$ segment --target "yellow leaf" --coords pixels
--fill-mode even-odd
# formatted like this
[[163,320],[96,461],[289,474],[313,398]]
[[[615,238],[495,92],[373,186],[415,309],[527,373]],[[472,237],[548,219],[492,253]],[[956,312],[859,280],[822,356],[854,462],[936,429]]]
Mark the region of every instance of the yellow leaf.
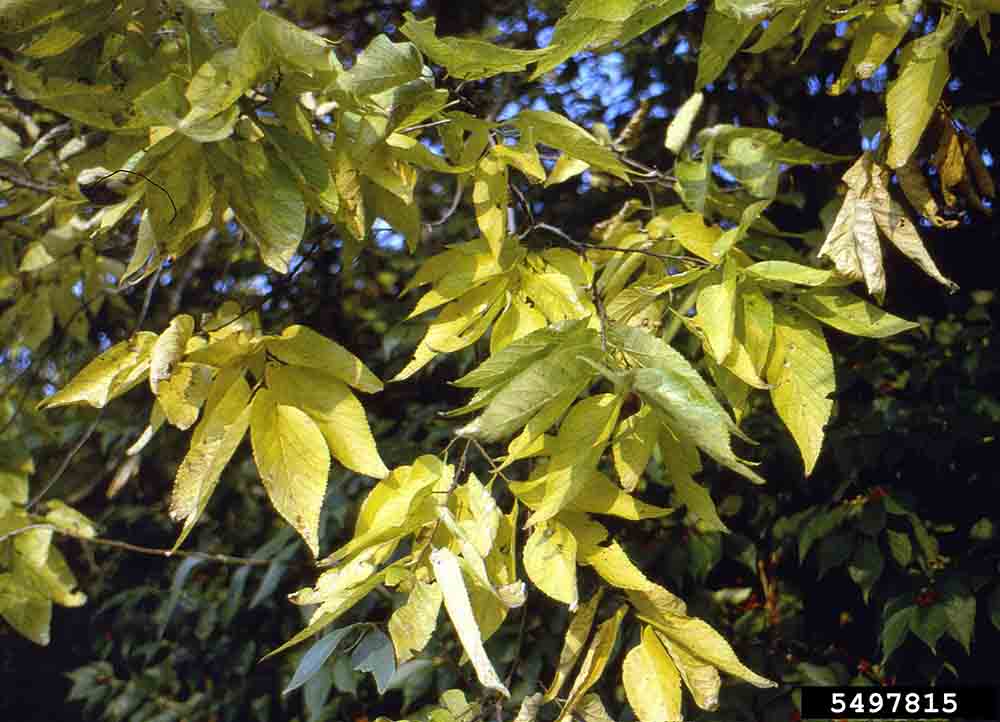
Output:
[[[910,43],[902,50],[898,62],[900,69],[898,76],[889,86],[886,96],[887,115],[890,137],[888,161],[890,167],[898,168],[904,165],[915,151],[922,135],[936,108],[950,72],[948,48],[939,48],[934,52],[921,52],[922,44],[926,44],[932,36],[925,36]],[[947,24],[943,18],[933,36],[948,31]],[[954,21],[949,28],[954,29]]]
[[612,457],[622,488],[630,492],[635,489],[646,469],[655,446],[658,433],[659,423],[648,406],[643,406],[639,411],[623,420],[619,425],[612,447]]
[[119,343],[106,350],[87,365],[62,389],[39,404],[40,409],[77,403],[86,403],[97,408],[103,407],[108,401],[132,388],[141,381],[149,367],[150,352],[156,339],[156,333],[139,332],[130,339]]
[[589,169],[590,165],[587,162],[563,153],[558,158],[544,185],[547,187],[564,182],[579,175]]
[[204,415],[192,435],[190,448],[177,470],[170,505],[170,515],[176,521],[183,521],[184,525],[174,548],[179,548],[204,510],[219,480],[221,473],[232,457],[243,438],[250,423],[250,388],[241,370],[232,369],[220,372],[210,390]]
[[369,393],[373,393],[383,390],[382,382],[365,366],[361,360],[342,346],[305,326],[295,325],[286,328],[280,338],[271,338],[266,343],[267,350],[282,361],[294,365],[319,369],[336,377],[353,388]]
[[472,198],[475,208],[477,222],[482,235],[489,245],[494,257],[499,259],[503,245],[507,235],[508,177],[506,165],[494,148],[484,155],[477,166],[472,192]]
[[413,465],[397,467],[370,491],[361,506],[356,524],[354,536],[351,541],[331,554],[323,563],[331,563],[347,558],[368,547],[395,539],[435,519],[434,510],[423,508],[435,489],[446,491],[451,488],[454,471],[453,467],[444,465],[436,456],[424,455],[415,460]]
[[674,644],[696,657],[712,665],[721,671],[744,680],[759,688],[770,688],[778,685],[774,682],[756,674],[741,663],[727,641],[709,625],[700,619],[681,615],[661,615],[659,620],[646,620]]
[[642,629],[641,641],[627,653],[623,662],[622,679],[628,701],[640,722],[679,722],[683,719],[681,709],[681,682],[678,670],[652,628],[647,626]]
[[424,649],[437,627],[437,620],[443,597],[439,584],[416,581],[406,603],[395,611],[390,618],[388,628],[396,653],[398,663],[402,664]]
[[690,134],[692,126],[702,106],[704,97],[700,91],[690,96],[680,107],[668,126],[664,144],[666,148],[676,155],[685,144]]
[[767,384],[761,378],[769,355],[773,334],[773,308],[768,298],[752,284],[744,284],[735,303],[734,339],[729,356],[725,360],[724,366],[745,383],[756,388],[766,388]]
[[44,646],[50,642],[50,628],[52,608],[52,602],[40,593],[23,585],[12,573],[0,573],[0,615],[20,634],[35,643]]
[[736,286],[738,269],[732,259],[727,258],[722,269],[706,279],[708,283],[702,287],[698,294],[697,303],[698,319],[704,332],[712,355],[718,363],[722,364],[729,355],[732,348],[736,315]]
[[170,377],[174,367],[184,355],[188,343],[194,331],[194,319],[186,314],[182,314],[172,319],[168,327],[157,338],[151,351],[149,381],[151,389],[154,394],[158,393],[159,384]]
[[575,538],[564,525],[555,520],[550,520],[534,527],[524,549],[524,563],[526,572],[534,584],[551,598],[569,605],[571,611],[576,609],[578,601],[576,566],[577,543]]
[[561,722],[569,717],[587,692],[601,677],[612,652],[616,641],[618,632],[627,609],[624,605],[619,607],[614,616],[599,625],[592,642],[585,655],[576,679],[575,679],[566,703],[557,718],[557,722]]
[[694,212],[676,214],[666,222],[669,231],[684,248],[694,254],[714,264],[720,260],[713,250],[715,244],[723,232],[718,226],[706,226],[702,214]]
[[795,440],[803,457],[806,476],[811,473],[821,450],[825,425],[829,420],[833,405],[830,395],[835,389],[833,360],[820,326],[815,320],[798,311],[780,307],[775,310],[774,349],[767,368],[767,378],[771,386],[771,397],[776,410]]
[[177,364],[170,376],[159,383],[157,397],[167,420],[181,430],[185,430],[195,423],[201,406],[207,397],[216,369],[207,365],[182,362]]
[[694,655],[684,646],[675,642],[668,636],[658,631],[657,636],[668,652],[686,686],[691,693],[696,704],[699,708],[711,711],[718,708],[719,694],[721,686],[721,679],[717,668]]
[[250,427],[254,458],[264,486],[275,509],[299,532],[314,555],[318,555],[318,534],[319,518],[329,474],[330,456],[327,444],[318,426],[306,413],[295,407],[279,403],[274,393],[267,389],[259,389],[252,401]]
[[590,599],[574,613],[568,626],[554,677],[543,698],[544,703],[551,702],[557,696],[581,652],[590,634],[595,616],[604,593],[604,588],[600,586]]
[[477,625],[457,557],[445,547],[432,551],[431,562],[435,577],[442,592],[445,608],[457,632],[459,639],[475,670],[480,683],[487,688],[497,691],[506,698],[511,697],[509,692],[498,676],[484,649],[481,634]]
[[362,405],[343,381],[324,371],[314,368],[269,365],[266,371],[267,387],[272,390],[280,403],[296,407],[306,412],[319,428],[327,442],[331,453],[341,464],[359,473],[382,479],[389,473],[379,454]]
[[440,353],[457,351],[474,343],[488,330],[493,321],[503,308],[506,291],[509,283],[505,276],[491,280],[467,293],[444,308],[428,329],[427,333],[418,346],[411,361],[394,377],[393,381],[405,380],[418,371]]
[[513,342],[547,325],[546,317],[536,309],[515,297],[497,319],[491,332],[490,341],[490,355],[495,354]]

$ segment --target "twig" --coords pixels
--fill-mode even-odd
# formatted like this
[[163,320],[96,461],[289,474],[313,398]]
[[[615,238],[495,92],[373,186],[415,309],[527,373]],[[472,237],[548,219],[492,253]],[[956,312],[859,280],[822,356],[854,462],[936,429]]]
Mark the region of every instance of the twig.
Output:
[[440,226],[447,222],[456,211],[460,203],[464,186],[462,181],[457,175],[455,181],[456,185],[452,202],[439,219],[425,224],[429,228]]
[[630,248],[600,245],[574,239],[561,229],[546,223],[538,223],[523,232],[522,237],[534,230],[545,230],[562,238],[575,247],[580,247],[593,250],[629,253],[636,253],[659,259],[660,260],[706,266],[711,265],[706,261],[688,256],[683,256],[661,253],[642,248]]
[[54,193],[58,186],[37,181],[29,176],[19,174],[0,165],[0,179],[7,181],[14,186],[37,192],[49,194]]
[[167,557],[195,558],[210,562],[214,562],[226,565],[253,566],[266,566],[272,563],[272,560],[241,557],[222,554],[211,554],[203,552],[186,551],[147,547],[116,540],[94,537],[87,537],[47,523],[37,523],[28,525],[0,535],[0,544],[8,539],[33,529],[52,529],[55,533],[76,539],[84,543],[120,549],[149,555]]
[[93,184],[95,185],[104,181],[118,173],[124,173],[139,176],[162,191],[167,197],[173,209],[173,214],[169,223],[173,223],[178,214],[178,209],[170,193],[161,185],[152,180],[141,172],[133,171],[125,169],[117,169],[95,180]]

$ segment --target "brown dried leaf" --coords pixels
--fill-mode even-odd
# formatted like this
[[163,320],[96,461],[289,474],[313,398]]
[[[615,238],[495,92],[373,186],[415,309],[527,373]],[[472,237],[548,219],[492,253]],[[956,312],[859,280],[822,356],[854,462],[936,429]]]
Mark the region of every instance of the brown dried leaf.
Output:
[[965,163],[960,140],[952,124],[944,120],[938,147],[935,153],[933,161],[938,170],[942,188],[942,194],[946,205],[950,207],[954,206],[956,198],[951,189],[958,185],[966,173]]
[[927,218],[934,226],[944,228],[954,228],[959,224],[958,220],[952,219],[946,219],[940,216],[937,202],[915,158],[911,157],[906,164],[896,170],[896,174],[906,198],[913,208]]
[[890,196],[887,180],[888,172],[880,167],[872,175],[871,195],[875,220],[884,235],[901,251],[918,265],[923,271],[953,292],[959,289],[957,285],[942,274],[926,249],[915,226],[908,217],[904,208]]
[[963,131],[960,138],[966,163],[975,181],[976,187],[981,195],[991,198],[995,198],[995,185],[988,169],[983,162],[981,154],[973,138]]

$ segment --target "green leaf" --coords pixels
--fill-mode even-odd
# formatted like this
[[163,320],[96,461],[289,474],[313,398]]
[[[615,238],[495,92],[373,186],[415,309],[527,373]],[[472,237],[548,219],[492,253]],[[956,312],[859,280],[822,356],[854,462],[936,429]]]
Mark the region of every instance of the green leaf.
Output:
[[436,35],[436,20],[432,17],[418,21],[411,12],[405,12],[405,22],[400,28],[400,32],[414,42],[421,52],[437,64],[445,67],[451,76],[467,80],[487,78],[500,73],[523,71],[528,64],[537,60],[546,54],[548,50],[521,50],[507,48],[480,40],[454,37],[441,38]]
[[280,338],[270,337],[265,342],[267,351],[285,363],[320,370],[337,378],[352,387],[368,393],[375,393],[382,390],[383,384],[364,364],[361,360],[341,345],[305,326],[295,324],[285,328]]
[[944,605],[940,603],[934,603],[929,606],[917,608],[911,622],[911,631],[929,647],[932,652],[937,653],[936,646],[938,642],[948,629],[949,621]]
[[349,625],[331,631],[315,642],[305,653],[300,660],[290,681],[281,694],[286,695],[302,686],[318,673],[329,658],[349,633],[359,625]]
[[795,305],[815,318],[832,327],[849,334],[879,339],[920,327],[917,323],[904,320],[866,302],[845,289],[839,288],[818,288],[798,295]]
[[652,627],[643,627],[640,643],[630,650],[623,661],[622,680],[628,701],[640,722],[671,722],[682,719],[681,700],[681,681],[679,671],[660,641]]
[[846,517],[846,510],[842,505],[838,505],[829,510],[818,512],[806,525],[799,537],[798,550],[800,563],[804,561],[811,547],[817,540],[828,536],[842,524]]
[[966,654],[971,654],[971,643],[975,624],[976,606],[976,599],[962,583],[953,583],[951,589],[947,590],[941,603],[948,621],[948,634],[962,645],[965,650]]
[[354,649],[351,656],[351,662],[355,670],[363,672],[370,672],[374,678],[379,694],[383,694],[396,670],[396,664],[392,642],[388,636],[378,629],[373,629],[360,641]]
[[698,65],[695,89],[700,90],[717,79],[759,22],[764,19],[763,14],[757,18],[738,19],[722,13],[714,7],[709,8],[701,39],[701,46],[698,55]]
[[316,423],[301,409],[279,403],[274,393],[267,389],[258,389],[252,403],[250,425],[254,458],[264,486],[275,509],[299,532],[314,555],[318,555],[318,529],[320,512],[325,494],[329,469],[330,455],[325,438]]
[[508,122],[525,134],[532,133],[536,141],[561,151],[598,169],[609,173],[628,182],[627,170],[611,149],[600,144],[594,136],[562,115],[548,111],[525,110]]
[[372,95],[394,88],[421,77],[423,66],[420,54],[415,46],[410,42],[394,43],[386,36],[380,34],[359,54],[353,66],[347,71],[338,76],[337,84],[343,91],[361,96]]
[[848,572],[851,578],[861,589],[864,600],[868,603],[871,590],[880,577],[884,568],[884,558],[877,544],[871,539],[863,538],[855,550],[852,560],[848,567]]
[[763,483],[763,479],[733,454],[730,438],[733,433],[739,433],[733,421],[718,402],[707,384],[684,357],[669,345],[640,328],[613,326],[609,331],[609,342],[618,346],[641,368],[623,373],[623,381],[659,413],[673,432],[684,442],[695,444],[719,463],[756,483]]
[[481,684],[488,689],[495,690],[506,698],[510,698],[510,693],[500,679],[488,657],[483,646],[482,636],[474,616],[468,593],[457,557],[449,549],[442,548],[434,550],[431,554],[431,562],[435,577],[442,591],[445,608],[458,634],[462,646],[470,660]]
[[189,126],[217,115],[226,110],[254,85],[268,67],[270,60],[270,49],[261,44],[257,24],[250,24],[242,34],[237,48],[225,48],[217,51],[199,67],[192,78],[185,95],[191,109],[182,122]]
[[816,321],[799,311],[779,307],[775,309],[774,346],[767,368],[767,380],[771,385],[771,397],[776,410],[795,440],[802,455],[807,476],[813,471],[822,447],[825,427],[830,418],[833,406],[830,396],[835,390],[834,364],[821,327]]
[[305,229],[306,207],[294,176],[286,164],[261,143],[226,140],[212,147],[219,149],[211,155],[224,168],[226,193],[237,219],[258,245],[264,262],[279,273],[288,273],[290,260],[297,250]]
[[886,532],[891,554],[897,563],[904,568],[908,566],[912,560],[912,546],[908,534],[887,529]]
[[482,414],[472,422],[458,430],[458,434],[486,441],[500,440],[510,436],[523,426],[549,403],[570,389],[581,389],[593,375],[592,368],[582,358],[596,359],[599,351],[595,337],[590,343],[560,347],[529,366],[503,385],[492,397]]
[[916,619],[918,608],[914,606],[908,606],[895,612],[884,622],[881,632],[881,639],[883,654],[883,662],[887,661],[899,647],[905,639]]
[[763,281],[792,284],[807,286],[821,286],[830,282],[834,276],[830,270],[816,268],[782,260],[756,262],[743,270],[747,275]]

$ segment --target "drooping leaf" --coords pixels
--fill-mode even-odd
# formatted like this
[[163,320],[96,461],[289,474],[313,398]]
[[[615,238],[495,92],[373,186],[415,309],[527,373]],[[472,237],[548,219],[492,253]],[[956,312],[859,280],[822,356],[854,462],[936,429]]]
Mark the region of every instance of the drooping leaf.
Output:
[[294,175],[282,160],[262,143],[226,141],[217,144],[218,151],[211,155],[225,170],[225,190],[237,219],[254,239],[259,247],[263,261],[277,272],[285,274],[304,234],[306,215],[306,206]]
[[900,70],[896,79],[890,84],[886,96],[887,115],[890,137],[888,160],[890,167],[897,168],[903,166],[915,151],[922,135],[934,112],[950,73],[949,57],[945,42],[955,28],[955,13],[947,13],[934,33],[915,40],[902,49],[898,61]]
[[588,601],[573,614],[566,632],[555,674],[553,680],[547,689],[543,700],[546,704],[557,697],[571,670],[583,649],[589,637],[597,610],[603,595],[603,588],[599,588]]
[[628,652],[623,663],[622,678],[627,698],[640,722],[674,722],[681,719],[681,679],[676,666],[661,643],[653,628],[644,626],[640,642]]
[[767,366],[767,379],[771,387],[771,397],[778,414],[793,436],[803,457],[806,476],[811,473],[821,450],[825,426],[833,409],[833,401],[829,397],[835,389],[834,364],[821,327],[816,321],[800,311],[777,307],[775,311],[774,336],[774,348]]
[[363,474],[382,479],[389,473],[379,454],[363,407],[344,382],[330,374],[318,369],[293,366],[269,366],[266,373],[268,386],[275,394],[280,403],[296,407],[307,413],[322,433],[334,458],[346,467]]
[[301,409],[280,403],[276,395],[268,389],[259,389],[254,396],[251,408],[250,427],[254,458],[264,486],[275,509],[299,532],[314,555],[318,555],[318,529],[320,512],[325,494],[330,461],[330,455],[325,438],[316,423]]
[[398,661],[402,664],[424,649],[436,628],[443,597],[440,587],[436,584],[417,581],[414,585],[405,604],[397,609],[390,618],[388,628],[395,648]]
[[655,409],[678,435],[699,447],[721,464],[757,483],[764,483],[762,479],[733,454],[729,437],[738,431],[733,421],[719,404],[711,390],[686,359],[670,346],[642,329],[614,326],[608,336],[631,358],[642,367],[625,373],[625,378],[630,387]]
[[755,673],[741,663],[727,641],[707,623],[694,617],[666,614],[655,620],[645,619],[661,633],[661,639],[665,637],[675,646],[681,648],[694,657],[714,666],[721,671],[744,680],[759,688],[776,687],[776,683]]
[[627,606],[620,606],[612,617],[600,624],[584,657],[566,702],[557,718],[557,722],[567,719],[590,689],[602,676],[616,642],[621,623],[627,610]]
[[700,91],[695,93],[684,102],[678,110],[668,126],[664,146],[674,154],[678,154],[687,141],[693,124],[699,113],[703,104],[704,95]]
[[572,612],[577,608],[578,592],[576,573],[576,540],[566,527],[556,520],[551,520],[534,526],[525,546],[523,554],[525,570],[534,584],[546,594],[556,600],[567,604]]
[[431,552],[431,562],[435,577],[442,592],[445,608],[455,628],[463,647],[471,662],[481,684],[485,687],[496,691],[509,699],[510,693],[497,674],[484,649],[480,631],[476,623],[468,593],[457,557],[449,549],[441,548]]

